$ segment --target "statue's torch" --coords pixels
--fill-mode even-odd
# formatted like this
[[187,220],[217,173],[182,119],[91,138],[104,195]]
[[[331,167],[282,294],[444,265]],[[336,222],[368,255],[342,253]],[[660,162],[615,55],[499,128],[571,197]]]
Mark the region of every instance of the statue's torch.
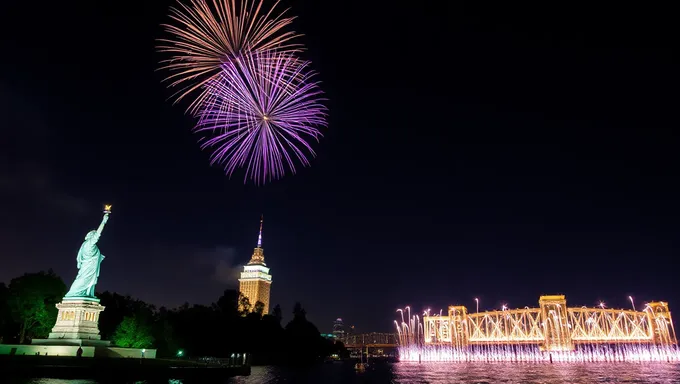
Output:
[[102,232],[111,212],[112,205],[104,205],[104,209],[103,214],[104,212],[104,218],[103,216],[102,221],[97,231],[97,235],[101,235]]

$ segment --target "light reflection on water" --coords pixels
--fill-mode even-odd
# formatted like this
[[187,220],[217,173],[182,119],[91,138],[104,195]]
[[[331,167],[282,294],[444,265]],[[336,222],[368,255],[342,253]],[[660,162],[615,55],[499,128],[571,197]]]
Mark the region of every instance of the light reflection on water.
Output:
[[519,383],[527,384],[536,383],[552,384],[557,383],[581,383],[585,384],[598,383],[676,383],[680,377],[680,364],[636,364],[632,363],[612,364],[513,364],[509,363],[499,364],[431,364],[403,363],[394,365],[395,378],[393,382],[398,383]]
[[[680,383],[680,364],[661,363],[657,364],[615,363],[593,364],[536,364],[486,363],[450,364],[443,363],[421,364],[416,363],[376,364],[363,373],[357,374],[349,362],[323,365],[304,370],[295,370],[272,367],[253,367],[251,376],[228,379],[211,383],[199,382],[203,384],[280,384],[284,383],[335,384],[353,383],[436,384],[452,383],[463,384],[486,384],[499,383],[546,384],[569,383],[577,384],[608,383]],[[11,381],[7,384],[155,384],[160,382],[114,383],[83,380],[36,379],[38,380]],[[198,382],[173,380],[161,382],[164,384],[193,384]]]

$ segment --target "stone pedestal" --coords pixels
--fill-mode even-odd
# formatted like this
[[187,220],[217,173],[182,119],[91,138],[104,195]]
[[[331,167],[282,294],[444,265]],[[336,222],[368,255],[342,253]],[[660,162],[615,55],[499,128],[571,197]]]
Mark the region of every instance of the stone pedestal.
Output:
[[66,298],[61,302],[56,305],[59,311],[56,323],[47,339],[34,339],[31,344],[44,345],[73,345],[96,346],[109,346],[109,341],[102,341],[99,332],[98,325],[99,315],[106,308],[99,304],[99,300],[95,298]]
[[30,355],[53,356],[77,356],[86,357],[119,358],[154,359],[156,355],[156,349],[130,348],[112,347],[109,341],[101,340],[98,327],[99,314],[105,309],[96,298],[65,298],[62,302],[56,305],[59,311],[57,320],[48,339],[32,339],[32,345],[10,345],[0,344],[0,355]]

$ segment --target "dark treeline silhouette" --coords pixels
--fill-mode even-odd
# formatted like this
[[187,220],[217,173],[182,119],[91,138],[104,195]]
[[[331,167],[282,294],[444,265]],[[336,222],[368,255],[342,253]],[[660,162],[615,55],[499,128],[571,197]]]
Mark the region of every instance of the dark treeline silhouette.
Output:
[[[347,354],[343,344],[322,337],[316,326],[307,320],[305,311],[300,303],[296,303],[292,311],[293,317],[284,327],[281,307],[277,304],[270,314],[262,314],[263,304],[258,302],[253,305],[236,290],[227,290],[210,306],[185,304],[176,309],[160,308],[131,297],[109,292],[96,294],[105,309],[100,315],[99,326],[102,339],[112,341],[116,346],[140,348],[157,348],[157,357],[204,357],[228,357],[233,353],[252,353],[254,364],[297,364],[312,363],[332,354]],[[47,337],[56,320],[57,310],[55,306],[65,294],[67,288],[61,278],[51,270],[45,272],[31,273],[12,279],[8,285],[0,283],[0,343],[30,343],[30,339]]]

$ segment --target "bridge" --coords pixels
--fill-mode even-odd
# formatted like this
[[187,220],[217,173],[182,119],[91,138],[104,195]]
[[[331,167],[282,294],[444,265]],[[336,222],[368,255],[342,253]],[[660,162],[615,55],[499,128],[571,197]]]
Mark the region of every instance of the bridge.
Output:
[[[425,345],[449,345],[457,347],[465,347],[473,345],[516,344],[536,344],[543,351],[573,351],[577,344],[615,344],[634,343],[658,345],[677,345],[677,340],[667,302],[653,302],[645,305],[643,311],[600,308],[575,307],[569,308],[564,295],[540,296],[538,308],[529,308],[482,312],[469,314],[465,306],[449,306],[447,315],[423,315],[423,341]],[[402,322],[401,329],[397,323],[401,345],[406,345],[413,342],[408,339],[413,333],[408,324]]]
[[399,337],[394,333],[368,333],[364,334],[348,335],[341,340],[345,345],[346,348],[351,349],[378,348],[394,348],[398,346]]

